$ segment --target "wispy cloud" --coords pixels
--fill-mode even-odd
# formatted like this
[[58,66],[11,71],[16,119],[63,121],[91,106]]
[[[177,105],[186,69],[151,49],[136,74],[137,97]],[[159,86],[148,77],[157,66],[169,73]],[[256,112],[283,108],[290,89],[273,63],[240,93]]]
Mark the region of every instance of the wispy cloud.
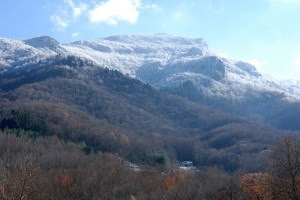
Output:
[[51,16],[50,19],[54,25],[57,31],[61,31],[65,29],[69,26],[69,24],[68,20],[64,19],[63,19],[59,16]]
[[72,14],[74,18],[78,17],[84,12],[85,12],[88,8],[87,4],[81,3],[77,6],[75,4],[72,0],[64,0],[64,1],[72,10]]
[[140,0],[109,0],[105,2],[101,2],[100,4],[96,5],[96,7],[90,11],[89,16],[90,21],[94,23],[105,23],[111,25],[117,25],[119,21],[126,21],[130,23],[135,24],[137,21],[139,14],[139,10],[141,5]]
[[145,9],[155,9],[159,8],[159,6],[153,3],[151,4],[146,4],[141,6],[140,8]]
[[258,69],[262,69],[262,68],[267,66],[269,63],[267,61],[261,60],[254,58],[250,59],[246,61],[251,64],[257,68]]
[[50,19],[54,25],[56,30],[58,31],[62,31],[69,27],[69,26],[81,16],[88,10],[88,5],[83,3],[79,3],[78,5],[75,4],[73,0],[63,0],[64,4],[60,5],[58,5],[58,9],[55,14],[50,17]]
[[72,38],[77,39],[79,37],[79,33],[78,32],[74,32],[73,34],[72,32]]
[[133,24],[135,24],[138,20],[139,15],[142,10],[155,10],[160,9],[158,5],[154,3],[148,3],[143,4],[140,0],[94,0],[89,4],[81,2],[77,0],[63,0],[63,4],[58,5],[56,13],[51,16],[50,18],[56,29],[56,30],[60,31],[64,30],[81,19],[87,23],[95,23],[99,24],[101,23],[105,23],[109,25],[117,25],[121,21],[127,22]]

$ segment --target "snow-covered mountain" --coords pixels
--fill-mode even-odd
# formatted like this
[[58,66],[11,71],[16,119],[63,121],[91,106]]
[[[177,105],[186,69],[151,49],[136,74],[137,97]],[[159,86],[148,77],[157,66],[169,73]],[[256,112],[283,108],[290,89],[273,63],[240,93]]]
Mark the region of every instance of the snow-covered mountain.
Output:
[[59,42],[52,38],[47,36],[43,36],[25,40],[10,39],[4,38],[0,38],[0,71],[4,71],[13,69],[21,67],[29,63],[34,63],[44,59],[48,57],[53,56],[60,53],[66,53],[65,49],[59,44]]
[[[205,41],[200,38],[189,38],[177,37],[166,34],[154,34],[152,35],[132,35],[114,36],[101,39],[94,41],[79,41],[68,44],[61,44],[51,37],[45,36],[24,40],[0,38],[0,71],[4,73],[13,69],[19,68],[29,63],[43,62],[57,54],[62,55],[71,55],[83,58],[93,62],[100,67],[104,67],[117,70],[132,77],[140,79],[148,83],[157,88],[168,91],[172,93],[180,95],[194,101],[217,107],[224,110],[260,120],[261,114],[268,110],[274,108],[275,104],[286,102],[292,103],[296,102],[300,102],[300,86],[299,82],[287,81],[279,81],[267,75],[259,73],[254,66],[246,62],[233,60],[219,56],[209,49]],[[256,115],[256,111],[261,113]]]
[[73,55],[88,59],[101,66],[117,70],[132,77],[139,78],[158,88],[180,84],[188,80],[192,81],[196,86],[201,88],[205,87],[211,91],[211,95],[225,95],[238,98],[243,93],[243,89],[251,87],[260,90],[266,90],[284,92],[287,97],[293,99],[300,98],[300,86],[291,81],[278,81],[266,75],[260,74],[251,64],[239,61],[235,61],[221,57],[209,50],[205,41],[199,37],[195,39],[191,38],[175,37],[167,34],[155,34],[153,35],[134,35],[114,36],[94,41],[79,41],[69,44],[61,44],[53,38],[47,36],[43,36],[25,40],[19,40],[0,38],[0,59],[1,69],[5,70],[16,67],[20,67],[27,62],[33,62],[33,59],[43,59],[58,54]]

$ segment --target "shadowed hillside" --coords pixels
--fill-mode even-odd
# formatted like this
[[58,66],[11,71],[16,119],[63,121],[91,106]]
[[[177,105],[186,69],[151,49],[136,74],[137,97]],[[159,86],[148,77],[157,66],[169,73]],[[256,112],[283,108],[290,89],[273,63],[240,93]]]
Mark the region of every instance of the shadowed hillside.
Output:
[[[83,142],[87,145],[87,152],[96,151],[117,153],[128,160],[139,163],[158,164],[162,161],[157,159],[157,155],[167,155],[172,161],[179,160],[191,160],[200,166],[216,165],[228,171],[234,171],[241,167],[256,170],[263,166],[263,157],[259,154],[281,133],[273,129],[260,125],[220,112],[208,107],[193,103],[181,98],[160,92],[152,87],[137,80],[129,78],[116,71],[96,67],[88,61],[71,56],[54,56],[47,62],[23,67],[23,71],[11,71],[0,74],[1,102],[1,126],[3,130],[16,130],[23,129],[34,132],[37,136],[55,135],[66,141]],[[250,157],[259,161],[257,166],[246,166],[244,161]],[[44,129],[37,128],[42,124]],[[19,122],[19,118],[23,120],[23,124]]]

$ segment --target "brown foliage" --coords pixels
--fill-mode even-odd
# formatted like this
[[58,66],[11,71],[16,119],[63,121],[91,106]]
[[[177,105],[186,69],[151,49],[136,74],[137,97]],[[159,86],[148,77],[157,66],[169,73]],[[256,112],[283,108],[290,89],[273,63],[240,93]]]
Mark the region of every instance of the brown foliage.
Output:
[[251,200],[270,200],[272,199],[272,195],[269,184],[270,178],[271,175],[267,173],[250,173],[252,174],[247,174],[241,177],[240,180],[243,191],[247,197]]
[[172,188],[171,187],[175,186],[180,183],[180,182],[184,180],[184,174],[179,172],[179,173],[176,174],[172,176],[170,176],[166,178],[165,178],[164,182],[164,186],[167,191],[168,191]]
[[68,174],[66,174],[62,173],[58,175],[58,184],[68,191],[69,192],[74,192],[75,188],[75,184],[71,176]]

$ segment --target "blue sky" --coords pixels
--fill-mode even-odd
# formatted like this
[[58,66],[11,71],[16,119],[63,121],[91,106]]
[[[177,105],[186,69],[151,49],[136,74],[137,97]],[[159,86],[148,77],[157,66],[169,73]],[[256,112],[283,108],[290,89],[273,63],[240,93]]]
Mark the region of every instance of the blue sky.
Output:
[[43,35],[49,35],[64,43],[80,40],[93,40],[112,35],[130,34],[167,33],[179,36],[202,38],[206,40],[210,48],[230,58],[247,61],[255,64],[260,72],[269,74],[278,79],[300,79],[300,0],[169,0],[48,0],[0,0],[0,37],[17,38],[28,38]]

